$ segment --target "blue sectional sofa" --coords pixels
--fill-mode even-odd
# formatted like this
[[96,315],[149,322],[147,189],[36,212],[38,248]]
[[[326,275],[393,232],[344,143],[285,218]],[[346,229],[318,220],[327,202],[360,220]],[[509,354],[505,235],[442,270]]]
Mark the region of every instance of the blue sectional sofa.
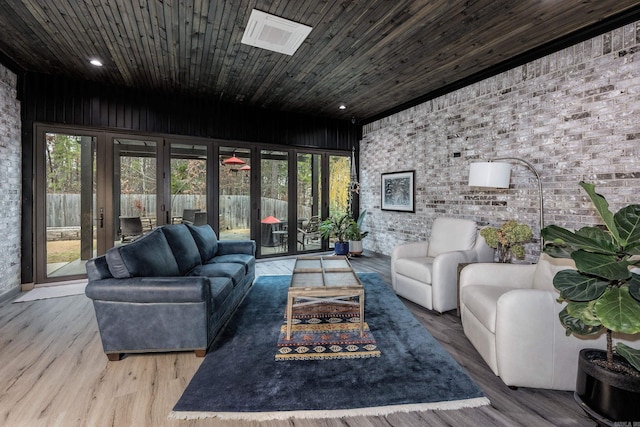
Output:
[[183,350],[192,350],[200,357],[204,356],[208,347],[250,288],[255,277],[255,242],[251,240],[235,241],[218,241],[214,231],[209,225],[197,226],[178,224],[159,227],[131,243],[109,249],[106,254],[88,261],[86,267],[89,280],[85,293],[93,302],[104,351],[111,361],[119,360],[123,353],[160,352]]

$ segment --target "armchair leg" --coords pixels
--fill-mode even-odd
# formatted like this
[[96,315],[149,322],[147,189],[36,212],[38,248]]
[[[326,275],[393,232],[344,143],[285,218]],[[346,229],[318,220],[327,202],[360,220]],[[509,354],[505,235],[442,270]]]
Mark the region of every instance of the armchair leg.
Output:
[[204,357],[206,354],[206,349],[201,349],[199,350],[194,350],[196,357]]
[[121,357],[122,354],[120,353],[106,353],[108,360],[113,362],[115,361],[119,361]]

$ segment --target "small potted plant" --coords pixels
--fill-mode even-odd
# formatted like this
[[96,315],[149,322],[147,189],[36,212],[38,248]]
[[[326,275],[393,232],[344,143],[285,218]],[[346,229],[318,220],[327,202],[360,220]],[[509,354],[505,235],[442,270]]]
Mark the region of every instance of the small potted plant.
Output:
[[532,239],[532,230],[527,224],[521,224],[514,220],[507,220],[500,228],[490,227],[486,227],[480,230],[481,235],[489,246],[497,250],[499,263],[510,263],[513,257],[520,259],[524,258],[525,253],[525,249],[522,244],[528,242]]
[[346,237],[350,224],[353,220],[347,213],[343,214],[335,214],[327,218],[320,223],[318,229],[323,238],[328,239],[333,236],[337,239],[334,243],[334,251],[336,255],[347,255],[349,252],[349,244]]
[[363,232],[361,228],[363,220],[366,214],[366,209],[358,217],[357,221],[351,220],[348,227],[347,233],[347,237],[349,241],[349,255],[359,256],[363,253],[363,249],[362,240],[368,235],[368,231]]
[[632,272],[632,268],[640,266],[640,205],[634,204],[624,207],[614,214],[610,210],[606,199],[596,192],[593,184],[580,182],[580,186],[586,191],[603,221],[605,227],[584,227],[574,232],[552,225],[541,231],[546,243],[544,250],[549,256],[573,259],[577,270],[564,270],[557,273],[553,281],[554,286],[560,293],[559,301],[568,303],[558,315],[568,334],[585,335],[606,333],[606,351],[595,349],[585,349],[580,351],[578,362],[578,375],[576,387],[576,399],[590,416],[597,419],[603,417],[611,421],[640,421],[640,356],[640,352],[620,342],[614,347],[611,333],[640,334],[640,275]]

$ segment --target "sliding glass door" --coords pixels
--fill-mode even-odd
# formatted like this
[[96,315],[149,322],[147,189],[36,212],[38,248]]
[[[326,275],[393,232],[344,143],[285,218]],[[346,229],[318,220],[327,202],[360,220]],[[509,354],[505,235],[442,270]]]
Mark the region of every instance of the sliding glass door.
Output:
[[297,158],[297,183],[296,187],[297,205],[297,227],[296,243],[298,251],[315,251],[322,248],[322,240],[318,229],[321,218],[322,196],[322,154],[298,153]]
[[201,144],[170,143],[170,189],[171,223],[184,223],[198,225],[210,223],[208,216],[208,146]]
[[290,216],[289,207],[290,198],[289,189],[289,153],[285,151],[271,150],[260,150],[260,169],[261,173],[260,188],[260,223],[259,228],[260,238],[259,255],[266,255],[288,253],[289,249],[288,245],[289,241],[290,224],[289,220]]
[[[350,176],[350,168],[351,162],[349,156],[337,155],[329,155],[329,216],[338,216],[350,213],[350,197],[349,190]],[[334,238],[329,239],[329,247],[334,248]]]
[[82,130],[37,124],[36,183],[34,205],[36,227],[34,237],[34,283],[55,282],[86,277],[85,263],[88,259],[103,254],[111,247],[129,244],[157,226],[176,223],[211,224],[221,240],[255,239],[258,244],[257,257],[269,257],[321,251],[329,248],[318,232],[318,224],[331,213],[348,211],[349,156],[280,146],[276,149],[261,145],[236,145],[215,141],[177,139]]
[[42,128],[37,128],[36,132],[38,139],[36,158],[38,174],[41,178],[36,188],[36,204],[42,208],[35,210],[36,230],[35,259],[40,268],[36,269],[36,282],[56,281],[82,277],[85,273],[85,262],[96,254],[99,238],[104,237],[98,233],[100,215],[96,208],[97,173],[97,135],[85,132],[46,131]]
[[217,165],[219,169],[218,178],[218,202],[219,236],[221,240],[251,239],[251,175],[252,171],[251,164],[251,150],[246,148],[220,146]]
[[112,137],[113,157],[113,208],[112,223],[114,224],[112,237],[114,246],[132,242],[157,225],[165,223],[163,216],[164,209],[160,210],[159,206],[163,202],[159,198],[158,173],[158,147],[160,142],[151,138],[137,139],[126,137]]

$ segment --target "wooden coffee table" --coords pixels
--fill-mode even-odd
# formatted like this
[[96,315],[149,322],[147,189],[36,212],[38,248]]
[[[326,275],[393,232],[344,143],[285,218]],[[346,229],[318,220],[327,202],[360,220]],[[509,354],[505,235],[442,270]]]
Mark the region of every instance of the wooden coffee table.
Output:
[[[328,302],[349,305],[359,306],[360,314],[360,335],[363,336],[364,326],[364,288],[346,256],[335,256],[321,256],[299,257],[296,261],[288,291],[287,306],[287,320],[286,339],[291,340],[291,329],[294,306],[299,307],[315,304]],[[357,301],[350,300],[355,297]]]

